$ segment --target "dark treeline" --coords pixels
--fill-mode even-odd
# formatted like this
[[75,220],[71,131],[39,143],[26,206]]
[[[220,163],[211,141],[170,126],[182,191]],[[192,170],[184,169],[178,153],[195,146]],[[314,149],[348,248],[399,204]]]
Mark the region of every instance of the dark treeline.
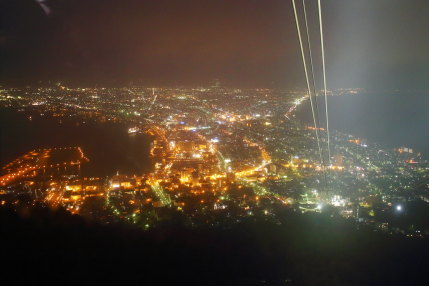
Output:
[[76,285],[89,282],[118,281],[122,284],[133,281],[140,285],[256,285],[414,285],[428,277],[426,269],[429,253],[428,241],[423,239],[409,239],[399,236],[391,236],[363,229],[357,230],[355,224],[343,219],[321,214],[300,215],[286,210],[280,225],[254,219],[223,228],[203,227],[191,229],[172,224],[166,224],[145,232],[129,224],[101,225],[60,210],[55,211],[38,207],[17,212],[6,208],[0,210],[0,238],[2,249],[2,279],[11,278],[15,281],[25,280],[35,282],[72,283]]

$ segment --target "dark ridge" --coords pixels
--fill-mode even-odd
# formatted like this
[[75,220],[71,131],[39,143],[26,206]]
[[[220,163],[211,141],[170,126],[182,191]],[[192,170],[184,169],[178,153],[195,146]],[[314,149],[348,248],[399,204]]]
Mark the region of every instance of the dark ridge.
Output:
[[10,278],[17,282],[24,280],[38,282],[73,283],[110,281],[129,282],[134,281],[141,285],[158,285],[162,284],[187,285],[415,285],[427,277],[426,266],[429,256],[428,241],[423,239],[408,239],[398,236],[390,236],[365,230],[355,230],[353,224],[345,220],[322,215],[298,215],[286,212],[281,226],[261,221],[249,221],[227,228],[205,228],[189,229],[165,224],[152,231],[144,232],[133,226],[123,224],[101,225],[63,211],[37,207],[33,209],[18,212],[3,208],[0,213],[2,256],[3,260],[2,279]]

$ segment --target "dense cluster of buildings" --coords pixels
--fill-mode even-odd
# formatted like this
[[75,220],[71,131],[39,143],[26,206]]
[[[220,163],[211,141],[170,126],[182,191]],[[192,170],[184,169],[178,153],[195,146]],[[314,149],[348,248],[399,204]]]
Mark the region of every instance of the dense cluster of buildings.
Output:
[[[80,167],[87,159],[79,147],[55,150],[59,155],[50,150],[34,150],[4,167],[0,176],[1,204],[18,204],[26,196],[27,203],[42,202],[53,207],[63,206],[73,213],[94,217],[103,221],[128,220],[148,228],[162,221],[168,221],[174,215],[181,215],[184,222],[190,225],[232,223],[247,217],[260,216],[274,221],[284,207],[300,212],[319,212],[332,207],[341,215],[386,231],[398,231],[413,235],[421,235],[426,229],[392,228],[384,214],[394,211],[401,212],[408,201],[428,198],[428,164],[420,154],[409,148],[390,150],[356,137],[336,131],[331,132],[331,159],[324,151],[322,161],[318,150],[314,127],[305,124],[294,118],[295,109],[306,99],[302,92],[268,89],[234,89],[217,86],[201,88],[145,88],[135,87],[113,88],[71,88],[59,85],[47,88],[1,89],[0,104],[5,107],[34,112],[58,118],[71,117],[81,120],[109,121],[127,123],[130,135],[141,132],[152,135],[153,140],[150,155],[154,167],[153,172],[142,174],[114,174],[105,178],[88,177],[81,174]],[[361,90],[341,90],[331,95],[356,94]],[[326,131],[320,129],[322,149],[326,149]]]

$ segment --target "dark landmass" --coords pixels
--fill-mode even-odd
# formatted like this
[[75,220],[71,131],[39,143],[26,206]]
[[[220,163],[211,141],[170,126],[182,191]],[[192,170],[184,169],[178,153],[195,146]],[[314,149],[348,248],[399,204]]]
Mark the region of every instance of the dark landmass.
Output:
[[150,231],[143,231],[128,224],[101,225],[61,210],[54,211],[41,207],[18,211],[4,208],[0,210],[2,257],[5,264],[2,268],[3,280],[9,278],[19,281],[66,283],[117,281],[121,284],[134,281],[139,285],[342,285],[416,285],[427,277],[426,271],[429,254],[428,240],[424,239],[408,239],[402,236],[388,235],[364,229],[356,230],[355,223],[325,214],[309,214],[303,215],[285,211],[281,226],[254,218],[229,227],[201,227],[194,229],[185,228],[173,220]]

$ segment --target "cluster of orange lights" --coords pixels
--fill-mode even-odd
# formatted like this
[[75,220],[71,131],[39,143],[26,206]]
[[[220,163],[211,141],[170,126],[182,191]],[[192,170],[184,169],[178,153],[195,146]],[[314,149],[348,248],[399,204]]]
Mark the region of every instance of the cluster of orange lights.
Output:
[[[35,157],[39,155],[39,158],[46,159],[50,157],[50,152],[53,150],[69,150],[76,149],[80,154],[81,159],[89,161],[84,155],[80,147],[64,147],[60,148],[56,148],[42,149],[33,150],[19,158],[9,163],[1,169],[5,170],[14,168],[14,171],[4,175],[0,179],[0,185],[4,186],[16,179],[23,177],[30,172],[40,169],[63,167],[75,165],[80,165],[81,161],[78,160],[59,163],[56,164],[40,165],[36,162],[32,163],[35,164],[31,166],[29,162],[34,161]],[[22,163],[27,162],[26,165]]]
[[34,167],[27,167],[20,169],[20,170],[13,173],[10,173],[1,177],[0,178],[0,185],[4,185],[3,186],[16,179],[31,171],[36,169],[36,167],[32,166]]
[[316,128],[312,126],[307,126],[306,129],[311,130],[319,130],[324,131],[325,129],[321,127],[320,128]]
[[353,143],[358,145],[361,144],[361,140],[359,139],[352,139],[348,140],[348,142]]

